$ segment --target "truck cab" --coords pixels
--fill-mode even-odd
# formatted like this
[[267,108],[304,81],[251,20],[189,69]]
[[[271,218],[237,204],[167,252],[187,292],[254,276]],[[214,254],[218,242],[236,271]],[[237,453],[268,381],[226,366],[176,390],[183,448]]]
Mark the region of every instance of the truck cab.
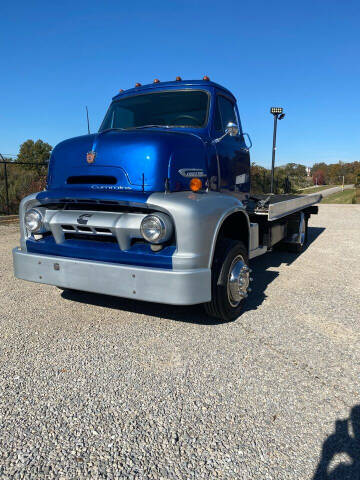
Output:
[[[97,134],[88,135],[71,139],[61,143],[54,149],[50,163],[48,189],[52,190],[61,188],[77,190],[81,188],[104,190],[142,192],[171,191],[190,191],[189,182],[197,170],[202,180],[202,188],[216,191],[221,189],[248,194],[250,190],[249,153],[245,143],[235,98],[228,90],[212,82],[202,81],[179,81],[159,83],[136,87],[118,94],[113,99]],[[239,130],[237,135],[226,135],[217,145],[213,141],[224,135],[229,123],[236,125]]]
[[265,201],[250,198],[250,138],[243,132],[236,100],[230,91],[204,76],[204,80],[159,82],[120,91],[112,100],[98,132],[63,141],[54,148],[50,159],[46,190],[24,198],[20,206],[21,246],[13,251],[15,274],[18,278],[68,288],[177,305],[204,304],[207,313],[222,319],[236,318],[249,291],[250,274],[249,259],[270,249],[275,241],[298,239],[310,212],[308,202],[291,206],[291,223],[282,217],[264,220]]

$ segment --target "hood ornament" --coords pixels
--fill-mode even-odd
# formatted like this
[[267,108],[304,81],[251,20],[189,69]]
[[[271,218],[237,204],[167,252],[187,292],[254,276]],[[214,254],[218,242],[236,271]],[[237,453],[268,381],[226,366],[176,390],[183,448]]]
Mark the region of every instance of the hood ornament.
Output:
[[90,164],[94,163],[96,155],[96,152],[95,151],[91,151],[86,154],[86,160],[88,164]]

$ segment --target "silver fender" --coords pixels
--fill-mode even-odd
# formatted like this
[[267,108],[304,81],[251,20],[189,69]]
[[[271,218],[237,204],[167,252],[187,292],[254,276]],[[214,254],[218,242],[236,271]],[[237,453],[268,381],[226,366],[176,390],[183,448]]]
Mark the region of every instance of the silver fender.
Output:
[[40,205],[40,202],[36,198],[39,192],[28,195],[20,201],[19,212],[20,234],[20,243],[22,251],[27,251],[26,243],[27,233],[24,222],[25,214],[26,210],[33,207]]
[[173,269],[211,268],[217,237],[222,224],[229,215],[236,212],[243,212],[249,226],[249,219],[242,202],[234,196],[217,192],[199,193],[185,192],[167,193],[154,193],[148,198],[147,203],[150,208],[161,210],[169,214],[174,222],[177,248],[173,256]]

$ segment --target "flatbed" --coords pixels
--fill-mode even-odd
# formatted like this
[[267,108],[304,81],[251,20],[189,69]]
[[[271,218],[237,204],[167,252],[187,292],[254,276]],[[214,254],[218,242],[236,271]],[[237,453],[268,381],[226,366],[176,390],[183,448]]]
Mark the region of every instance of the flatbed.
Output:
[[269,222],[270,221],[274,221],[286,216],[287,216],[319,203],[322,197],[318,192],[313,194],[305,195],[279,194],[275,195],[257,194],[252,196],[249,203],[248,208],[249,213],[260,215],[266,215]]

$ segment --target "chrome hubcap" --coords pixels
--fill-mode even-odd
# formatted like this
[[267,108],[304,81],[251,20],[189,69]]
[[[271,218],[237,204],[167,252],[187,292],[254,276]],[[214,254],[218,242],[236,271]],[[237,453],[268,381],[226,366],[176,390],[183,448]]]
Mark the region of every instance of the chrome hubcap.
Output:
[[233,261],[230,268],[228,278],[227,285],[227,289],[228,299],[230,303],[233,307],[237,307],[240,303],[247,295],[250,279],[250,271],[243,258],[240,254]]

